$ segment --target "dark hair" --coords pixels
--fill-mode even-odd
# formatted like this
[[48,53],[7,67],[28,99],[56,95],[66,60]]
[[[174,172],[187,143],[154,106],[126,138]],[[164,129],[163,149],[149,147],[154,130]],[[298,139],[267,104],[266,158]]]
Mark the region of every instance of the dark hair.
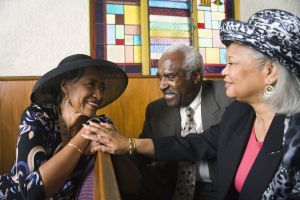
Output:
[[56,78],[58,79],[57,84],[57,91],[59,91],[58,95],[55,102],[58,106],[59,105],[64,97],[64,94],[60,87],[62,81],[72,82],[74,83],[78,81],[82,76],[84,72],[84,69],[78,69],[80,70],[75,70],[67,72],[63,74]]

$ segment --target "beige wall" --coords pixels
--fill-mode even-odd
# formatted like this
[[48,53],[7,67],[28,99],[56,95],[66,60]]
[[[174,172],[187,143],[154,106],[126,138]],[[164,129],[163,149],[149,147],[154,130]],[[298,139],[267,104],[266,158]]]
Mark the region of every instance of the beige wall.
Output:
[[50,69],[55,67],[61,59],[71,54],[78,53],[90,54],[89,17],[89,0],[4,0],[0,0],[0,76],[33,76],[43,74]]
[[300,0],[240,0],[240,11],[241,19],[243,20],[247,20],[251,15],[260,10],[269,8],[273,8],[282,9],[290,12],[297,15],[298,16],[300,16]]

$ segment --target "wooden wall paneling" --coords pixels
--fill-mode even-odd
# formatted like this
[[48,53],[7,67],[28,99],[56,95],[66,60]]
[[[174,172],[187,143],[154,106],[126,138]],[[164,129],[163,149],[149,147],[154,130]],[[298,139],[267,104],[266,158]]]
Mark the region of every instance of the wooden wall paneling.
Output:
[[4,98],[5,98],[5,93],[4,89],[5,87],[3,83],[1,81],[0,86],[0,114],[1,112],[0,119],[0,149],[1,147],[0,156],[0,173],[3,174],[4,164],[3,155],[5,151],[4,150],[3,142],[4,132],[3,130],[4,128],[2,124],[4,123],[4,117],[2,113],[3,113],[3,108],[5,107],[5,103],[3,102],[6,102]]
[[15,138],[14,134],[11,133],[13,124],[12,119],[13,121],[12,105],[11,96],[12,90],[8,89],[11,83],[7,82],[4,82],[3,87],[1,91],[1,99],[2,97],[1,106],[1,148],[2,160],[6,161],[1,163],[2,170],[3,169],[7,169],[7,165],[10,164],[11,160],[11,156],[13,151],[11,147],[10,142],[11,141]]
[[2,108],[4,103],[3,99],[4,95],[4,87],[1,81],[0,84],[0,174],[2,174],[5,172],[1,171],[4,169],[3,165],[4,161],[3,163],[3,158],[2,153],[3,155],[4,151],[2,147],[3,147],[3,138],[2,140],[4,133],[3,135],[2,126],[3,117],[2,112]]
[[123,110],[123,105],[122,107],[123,101],[124,101],[122,96],[125,94],[123,92],[123,95],[116,100],[116,101],[109,105],[99,110],[97,114],[104,114],[112,120],[118,131],[119,130],[120,132],[120,128],[122,131],[123,115],[124,111]]
[[138,137],[142,130],[144,121],[146,107],[147,105],[151,100],[151,92],[152,90],[156,90],[158,88],[151,88],[152,82],[156,80],[156,78],[154,79],[150,79],[146,81],[144,80],[138,79],[134,79],[132,80],[133,92],[135,92],[131,99],[132,103],[131,113],[127,113],[131,115],[131,125],[126,127],[126,132],[128,133],[128,137]]
[[1,151],[2,158],[0,159],[4,162],[0,162],[1,168],[0,172],[5,173],[7,169],[11,167],[15,159],[15,151],[21,115],[24,110],[29,104],[30,101],[29,98],[34,81],[4,81],[0,83],[1,102],[0,109],[1,117],[0,121],[1,127],[0,131]]
[[4,169],[3,166],[3,160],[2,153],[4,152],[2,148],[3,147],[2,136],[3,138],[2,125],[2,120],[3,116],[1,115],[2,111],[3,102],[3,98],[2,99],[1,97],[3,97],[3,84],[2,85],[0,81],[0,84],[0,174],[1,174],[5,173],[1,170]]
[[[135,123],[143,123],[139,120],[143,120],[141,115],[137,120],[136,115],[136,113],[140,106],[142,105],[139,103],[134,103],[138,101],[133,100],[136,98],[142,99],[145,95],[141,92],[142,88],[141,83],[138,82],[137,79],[131,79],[129,83],[127,92],[124,96],[124,105],[126,105],[125,111],[124,114],[123,133],[125,136],[130,137],[137,136],[139,133],[140,129],[134,129],[135,125]],[[137,84],[141,84],[139,86],[135,85]]]
[[153,79],[150,83],[149,81],[149,87],[148,85],[150,96],[151,101],[152,101],[161,97],[163,97],[163,94],[159,88],[160,88],[159,82],[158,78]]

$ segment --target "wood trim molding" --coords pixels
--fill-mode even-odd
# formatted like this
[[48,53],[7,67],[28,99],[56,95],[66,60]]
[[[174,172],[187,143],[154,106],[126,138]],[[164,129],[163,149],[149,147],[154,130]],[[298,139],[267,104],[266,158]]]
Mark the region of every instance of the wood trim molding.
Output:
[[37,80],[41,77],[39,76],[0,76],[0,81],[16,81],[31,80]]
[[[16,81],[33,80],[37,80],[42,76],[0,76],[0,81]],[[128,75],[129,79],[141,79],[145,78],[150,79],[148,78],[154,79],[158,78],[156,76],[148,75]]]

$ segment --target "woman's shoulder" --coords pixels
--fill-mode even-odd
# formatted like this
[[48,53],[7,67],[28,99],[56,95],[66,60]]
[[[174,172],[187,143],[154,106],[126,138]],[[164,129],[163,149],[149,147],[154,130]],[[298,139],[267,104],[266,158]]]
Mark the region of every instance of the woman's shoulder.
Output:
[[235,100],[227,107],[223,116],[223,118],[225,118],[231,120],[235,118],[239,118],[244,117],[249,115],[253,112],[255,111],[253,109],[249,104],[245,103]]
[[22,119],[24,120],[25,119],[30,121],[41,120],[54,120],[58,119],[58,111],[55,105],[40,105],[32,103],[25,109],[22,115]]
[[228,109],[232,110],[237,111],[238,108],[238,111],[248,111],[253,110],[252,108],[249,104],[235,100],[228,106]]

